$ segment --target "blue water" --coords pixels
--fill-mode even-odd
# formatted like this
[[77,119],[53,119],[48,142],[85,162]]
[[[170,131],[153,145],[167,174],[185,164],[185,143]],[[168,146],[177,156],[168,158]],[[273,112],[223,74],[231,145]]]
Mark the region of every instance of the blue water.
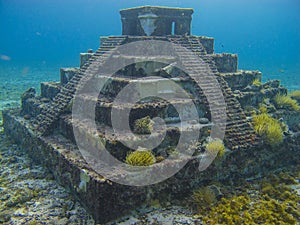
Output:
[[4,56],[0,61],[0,81],[12,85],[27,81],[37,87],[40,81],[51,80],[59,80],[59,67],[78,66],[79,62],[79,53],[91,48],[96,50],[99,46],[99,36],[112,35],[121,35],[121,25],[119,9],[143,5],[159,5],[183,7],[192,7],[195,11],[193,16],[192,29],[192,34],[209,36],[215,38],[215,51],[235,53],[239,54],[239,68],[259,70],[263,72],[264,80],[279,79],[291,90],[300,88],[300,0],[294,0],[201,0],[150,0],[112,0],[108,1],[100,0],[66,0],[62,1],[54,0],[0,0],[0,55]]

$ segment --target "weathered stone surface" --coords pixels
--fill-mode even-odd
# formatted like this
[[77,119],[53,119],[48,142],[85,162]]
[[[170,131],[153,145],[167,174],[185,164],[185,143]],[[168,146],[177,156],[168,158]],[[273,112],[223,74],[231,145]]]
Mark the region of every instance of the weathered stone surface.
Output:
[[82,67],[87,61],[88,63],[88,60],[95,54],[93,53],[80,53],[80,67]]
[[[127,213],[131,210],[139,206],[144,204],[154,198],[164,200],[171,198],[183,198],[195,187],[201,184],[211,181],[215,181],[234,180],[243,177],[255,177],[259,175],[269,174],[271,170],[291,164],[299,164],[300,154],[299,148],[300,142],[299,133],[289,138],[281,145],[273,149],[268,146],[244,151],[233,151],[227,152],[224,158],[215,162],[206,170],[202,172],[198,172],[198,164],[197,160],[192,160],[178,173],[173,177],[161,183],[146,187],[134,187],[117,184],[106,179],[92,170],[85,162],[78,153],[78,149],[66,139],[61,136],[41,137],[32,132],[27,126],[29,125],[25,120],[18,116],[18,111],[4,111],[3,115],[4,119],[4,124],[6,133],[16,140],[33,159],[48,168],[58,181],[65,187],[75,195],[94,217],[97,223],[103,223],[119,217]],[[79,188],[82,179],[80,174],[85,173],[89,178],[84,191]]]
[[214,38],[202,36],[199,36],[199,40],[205,49],[207,54],[213,54],[214,52]]
[[45,98],[52,99],[60,92],[61,87],[61,83],[59,82],[42,82],[41,85],[41,97]]
[[221,73],[225,80],[233,91],[237,90],[241,90],[247,87],[252,85],[254,80],[259,79],[257,80],[261,81],[262,75],[262,73],[258,71],[238,70],[240,71],[228,73]]
[[77,68],[61,68],[60,71],[60,80],[61,84],[65,84],[69,82],[67,81],[70,81],[73,76],[77,73],[79,69]]
[[285,94],[287,93],[287,89],[283,87],[275,88],[267,87],[269,88],[263,88],[263,86],[257,87],[258,86],[254,86],[255,89],[252,89],[249,85],[249,90],[246,90],[238,93],[236,96],[243,108],[247,107],[248,106],[253,106],[257,107],[260,105],[259,104],[263,103],[264,99],[270,99],[274,98],[277,94]]
[[[144,7],[139,7],[122,10],[120,12],[122,19],[122,35],[154,36],[177,35],[190,35],[190,31],[193,9],[176,8],[160,7],[146,6],[142,6]],[[172,25],[174,30],[172,32]]]
[[[25,107],[26,109],[26,103],[28,100],[29,99],[34,98],[36,94],[36,90],[34,88],[30,88],[22,94],[21,99],[21,105],[24,109]],[[27,110],[25,109],[24,110],[23,112],[26,114],[27,112]]]
[[233,73],[237,71],[237,61],[238,59],[236,54],[223,53],[221,54],[213,54],[212,57],[215,62],[217,68],[220,73]]
[[276,110],[276,112],[274,112],[275,117],[282,120],[283,121],[290,127],[296,126],[300,124],[300,111],[294,111],[280,110]]
[[39,99],[38,101],[35,97],[36,92],[34,88],[31,88],[24,92],[24,93],[21,98],[21,114],[25,116],[25,115],[34,116],[38,115],[40,113],[39,104]]

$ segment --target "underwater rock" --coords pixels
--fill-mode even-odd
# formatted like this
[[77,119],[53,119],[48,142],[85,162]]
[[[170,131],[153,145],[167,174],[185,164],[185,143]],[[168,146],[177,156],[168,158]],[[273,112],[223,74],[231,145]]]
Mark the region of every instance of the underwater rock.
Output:
[[267,88],[266,89],[271,87],[272,88],[279,88],[280,84],[280,81],[278,80],[273,80],[269,81],[263,84],[263,88]]
[[205,118],[199,118],[199,123],[202,124],[208,124],[210,122],[209,119]]
[[24,117],[25,120],[29,120],[31,117],[31,115],[29,114],[25,114]]
[[30,88],[22,94],[21,99],[22,101],[26,101],[27,99],[35,97],[36,92],[35,88]]

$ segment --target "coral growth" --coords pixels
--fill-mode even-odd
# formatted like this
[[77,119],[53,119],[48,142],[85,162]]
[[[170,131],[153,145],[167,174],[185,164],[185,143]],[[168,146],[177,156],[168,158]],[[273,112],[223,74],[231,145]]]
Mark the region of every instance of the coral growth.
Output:
[[237,224],[243,225],[268,224],[281,224],[283,225],[292,224],[296,225],[299,221],[300,217],[298,201],[299,202],[300,198],[293,189],[291,189],[288,185],[296,182],[291,176],[285,173],[281,173],[255,182],[251,187],[248,183],[243,186],[238,188],[234,191],[231,186],[228,196],[223,197],[218,201],[211,201],[209,195],[206,195],[210,202],[210,207],[202,207],[204,200],[202,200],[204,192],[194,192],[191,198],[193,199],[199,200],[199,206],[196,212],[202,215],[201,217],[204,225],[205,224],[236,225]]
[[259,108],[259,111],[262,113],[267,113],[268,110],[266,106],[262,104],[261,104]]
[[154,164],[156,161],[156,159],[154,155],[151,150],[147,150],[142,148],[138,148],[136,151],[129,153],[126,157],[125,162],[130,165],[137,166],[148,166]]
[[297,111],[300,110],[300,107],[298,103],[294,98],[293,100],[290,96],[284,95],[276,95],[274,99],[274,101],[277,107],[280,108],[293,110]]
[[44,224],[37,221],[35,219],[33,220],[28,222],[27,225],[42,225]]
[[208,187],[201,187],[201,188],[194,190],[191,197],[191,207],[196,210],[202,212],[200,211],[204,211],[210,208],[216,201],[216,196],[212,189],[211,189]]
[[218,139],[217,139],[210,141],[206,146],[206,151],[211,154],[214,155],[218,155],[216,156],[222,157],[225,153],[225,147],[222,141]]
[[151,134],[151,133],[153,129],[153,124],[154,124],[150,117],[148,116],[144,117],[140,119],[137,119],[134,124],[134,132],[138,134]]
[[254,79],[252,83],[254,86],[260,86],[261,85],[261,81],[258,79]]
[[213,207],[208,215],[203,218],[204,224],[227,224],[225,225],[248,224],[296,224],[296,220],[294,217],[294,215],[298,214],[296,204],[292,204],[292,202],[288,200],[282,202],[272,199],[265,199],[263,197],[251,203],[250,197],[246,195],[246,196],[241,195],[239,196],[235,196],[230,199],[221,199],[220,203]]
[[283,140],[283,132],[281,126],[281,124],[275,119],[271,117],[266,113],[261,113],[263,114],[255,115],[253,118],[253,125],[255,132],[259,135],[263,137],[264,141],[271,145],[276,145],[280,144]]

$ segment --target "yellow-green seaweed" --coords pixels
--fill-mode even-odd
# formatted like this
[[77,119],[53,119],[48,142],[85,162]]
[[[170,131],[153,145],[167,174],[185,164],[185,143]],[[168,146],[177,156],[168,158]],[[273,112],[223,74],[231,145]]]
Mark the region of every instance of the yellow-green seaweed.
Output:
[[283,132],[281,126],[281,124],[275,119],[270,116],[266,113],[261,113],[263,114],[255,115],[253,118],[253,127],[255,131],[258,135],[262,136],[265,141],[269,144],[272,145],[276,145],[280,144],[283,140]]
[[134,166],[149,166],[155,163],[156,161],[156,159],[154,155],[151,150],[141,149],[143,148],[138,148],[137,150],[128,154],[127,155],[125,161],[128,164]]
[[201,187],[201,188],[194,190],[191,197],[191,204],[192,208],[200,212],[202,212],[206,210],[212,206],[216,201],[216,196],[214,192],[208,187]]
[[297,100],[291,98],[290,96],[286,95],[279,94],[275,96],[274,100],[278,108],[281,108],[288,109],[296,111],[300,110],[300,107],[297,101]]
[[258,79],[254,79],[252,83],[254,86],[260,86],[261,85],[261,81]]
[[151,134],[151,133],[153,130],[153,124],[154,124],[150,117],[148,116],[141,118],[136,120],[134,124],[134,132],[140,134]]
[[288,95],[294,99],[298,100],[299,102],[300,100],[300,90],[297,90],[292,92]]
[[[298,176],[293,173],[293,177],[289,172],[281,172],[278,174],[272,174],[250,184],[244,181],[236,189],[234,186],[222,187],[223,197],[219,200],[211,200],[210,194],[203,194],[208,190],[207,187],[198,189],[194,191],[191,197],[191,205],[195,212],[197,217],[201,219],[203,224],[208,225],[255,225],[262,224],[295,225],[299,223],[300,219],[300,212],[299,208],[300,196],[288,185],[295,184],[299,184],[296,180],[300,174],[298,171]],[[210,204],[202,204],[207,201]],[[196,208],[194,204],[199,205]],[[204,201],[203,198],[209,199]]]
[[211,141],[206,145],[206,151],[211,154],[213,155],[217,155],[218,157],[222,157],[225,153],[225,147],[223,143],[220,139],[216,139]]

